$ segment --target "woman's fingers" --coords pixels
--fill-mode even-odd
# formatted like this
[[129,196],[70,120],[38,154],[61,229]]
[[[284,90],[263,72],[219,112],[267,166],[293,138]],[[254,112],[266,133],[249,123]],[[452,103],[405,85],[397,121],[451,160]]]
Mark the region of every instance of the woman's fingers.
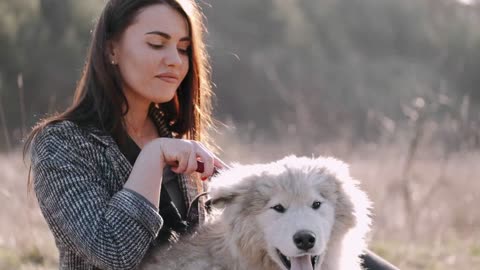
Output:
[[[202,144],[200,142],[199,144],[203,149],[209,153],[209,154],[213,159],[212,166],[213,164],[214,168],[222,169],[225,168],[225,169],[230,167],[220,159],[207,148]],[[213,173],[213,168],[212,170],[212,175]]]
[[[213,174],[214,174],[220,169],[226,169],[230,168],[229,165],[226,164],[222,161],[214,157],[213,164],[214,165]],[[204,163],[201,161],[197,161],[197,172],[202,173],[204,172]]]
[[[162,148],[166,163],[172,166],[172,170],[176,173],[182,173],[189,174],[195,171],[199,172],[204,180],[209,177],[214,173],[214,167],[222,168],[226,167],[225,163],[215,157],[215,155],[199,142],[179,139],[165,139]],[[198,163],[200,161],[203,168],[199,168]]]
[[213,175],[214,171],[214,160],[213,156],[209,155],[204,160],[204,171],[202,175],[202,180],[204,180],[212,175]]
[[197,159],[196,148],[197,147],[193,146],[189,154],[188,161],[188,165],[186,169],[183,173],[188,174],[190,174],[196,171],[197,169]]
[[202,180],[206,180],[205,179],[213,174],[213,154],[204,147],[199,142],[198,147],[198,151],[197,155],[203,164],[203,172],[201,172],[201,176]]
[[173,171],[176,173],[184,173],[188,166],[188,153],[184,152],[178,154],[176,160],[177,165],[176,167],[172,167],[172,171]]

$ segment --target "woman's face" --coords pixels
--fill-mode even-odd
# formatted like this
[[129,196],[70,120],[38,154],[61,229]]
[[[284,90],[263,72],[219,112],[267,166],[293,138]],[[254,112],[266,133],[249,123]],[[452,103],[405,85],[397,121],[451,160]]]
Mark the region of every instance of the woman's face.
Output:
[[145,8],[138,14],[132,24],[126,28],[119,40],[113,42],[110,51],[111,60],[118,66],[122,78],[123,90],[129,103],[140,102],[148,104],[152,102],[163,103],[171,100],[180,84],[187,74],[189,67],[189,61],[188,50],[191,43],[186,19],[179,13],[168,5],[156,4]]

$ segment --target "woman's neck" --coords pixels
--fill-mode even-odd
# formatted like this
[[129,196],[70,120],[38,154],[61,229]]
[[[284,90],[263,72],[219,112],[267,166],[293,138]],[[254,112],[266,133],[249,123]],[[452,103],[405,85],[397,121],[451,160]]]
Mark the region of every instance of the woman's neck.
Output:
[[148,100],[139,99],[130,93],[130,91],[125,91],[125,95],[127,99],[129,107],[127,113],[124,117],[124,122],[126,126],[126,131],[137,143],[143,145],[147,139],[147,141],[157,136],[154,125],[148,114],[150,103]]
[[148,107],[141,107],[133,106],[129,104],[129,109],[127,113],[124,117],[127,127],[127,129],[132,129],[137,132],[139,132],[143,131],[146,126],[147,121],[149,120],[148,115]]

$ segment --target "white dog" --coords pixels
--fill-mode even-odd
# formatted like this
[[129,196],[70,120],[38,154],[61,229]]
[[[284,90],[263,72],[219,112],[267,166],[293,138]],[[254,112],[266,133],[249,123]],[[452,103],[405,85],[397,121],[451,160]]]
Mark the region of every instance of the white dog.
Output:
[[310,270],[314,269],[329,270],[350,270],[361,269],[359,256],[365,247],[365,236],[370,226],[369,208],[370,202],[365,193],[358,188],[357,182],[351,178],[346,164],[333,158],[302,158],[290,156],[279,161],[268,164],[237,166],[222,172],[212,180],[210,191],[212,206],[224,210],[217,213],[193,235],[182,238],[173,246],[160,248],[148,255],[142,266],[143,270],[196,269],[220,269],[253,270],[257,269],[278,270]]

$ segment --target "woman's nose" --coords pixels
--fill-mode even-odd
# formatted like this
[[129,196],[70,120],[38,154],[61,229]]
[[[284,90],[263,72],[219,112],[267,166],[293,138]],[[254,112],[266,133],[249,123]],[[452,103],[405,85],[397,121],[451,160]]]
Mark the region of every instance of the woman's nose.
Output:
[[165,56],[164,60],[166,65],[171,66],[177,66],[182,64],[183,62],[180,53],[176,47],[172,47],[174,48],[169,48],[169,49]]

